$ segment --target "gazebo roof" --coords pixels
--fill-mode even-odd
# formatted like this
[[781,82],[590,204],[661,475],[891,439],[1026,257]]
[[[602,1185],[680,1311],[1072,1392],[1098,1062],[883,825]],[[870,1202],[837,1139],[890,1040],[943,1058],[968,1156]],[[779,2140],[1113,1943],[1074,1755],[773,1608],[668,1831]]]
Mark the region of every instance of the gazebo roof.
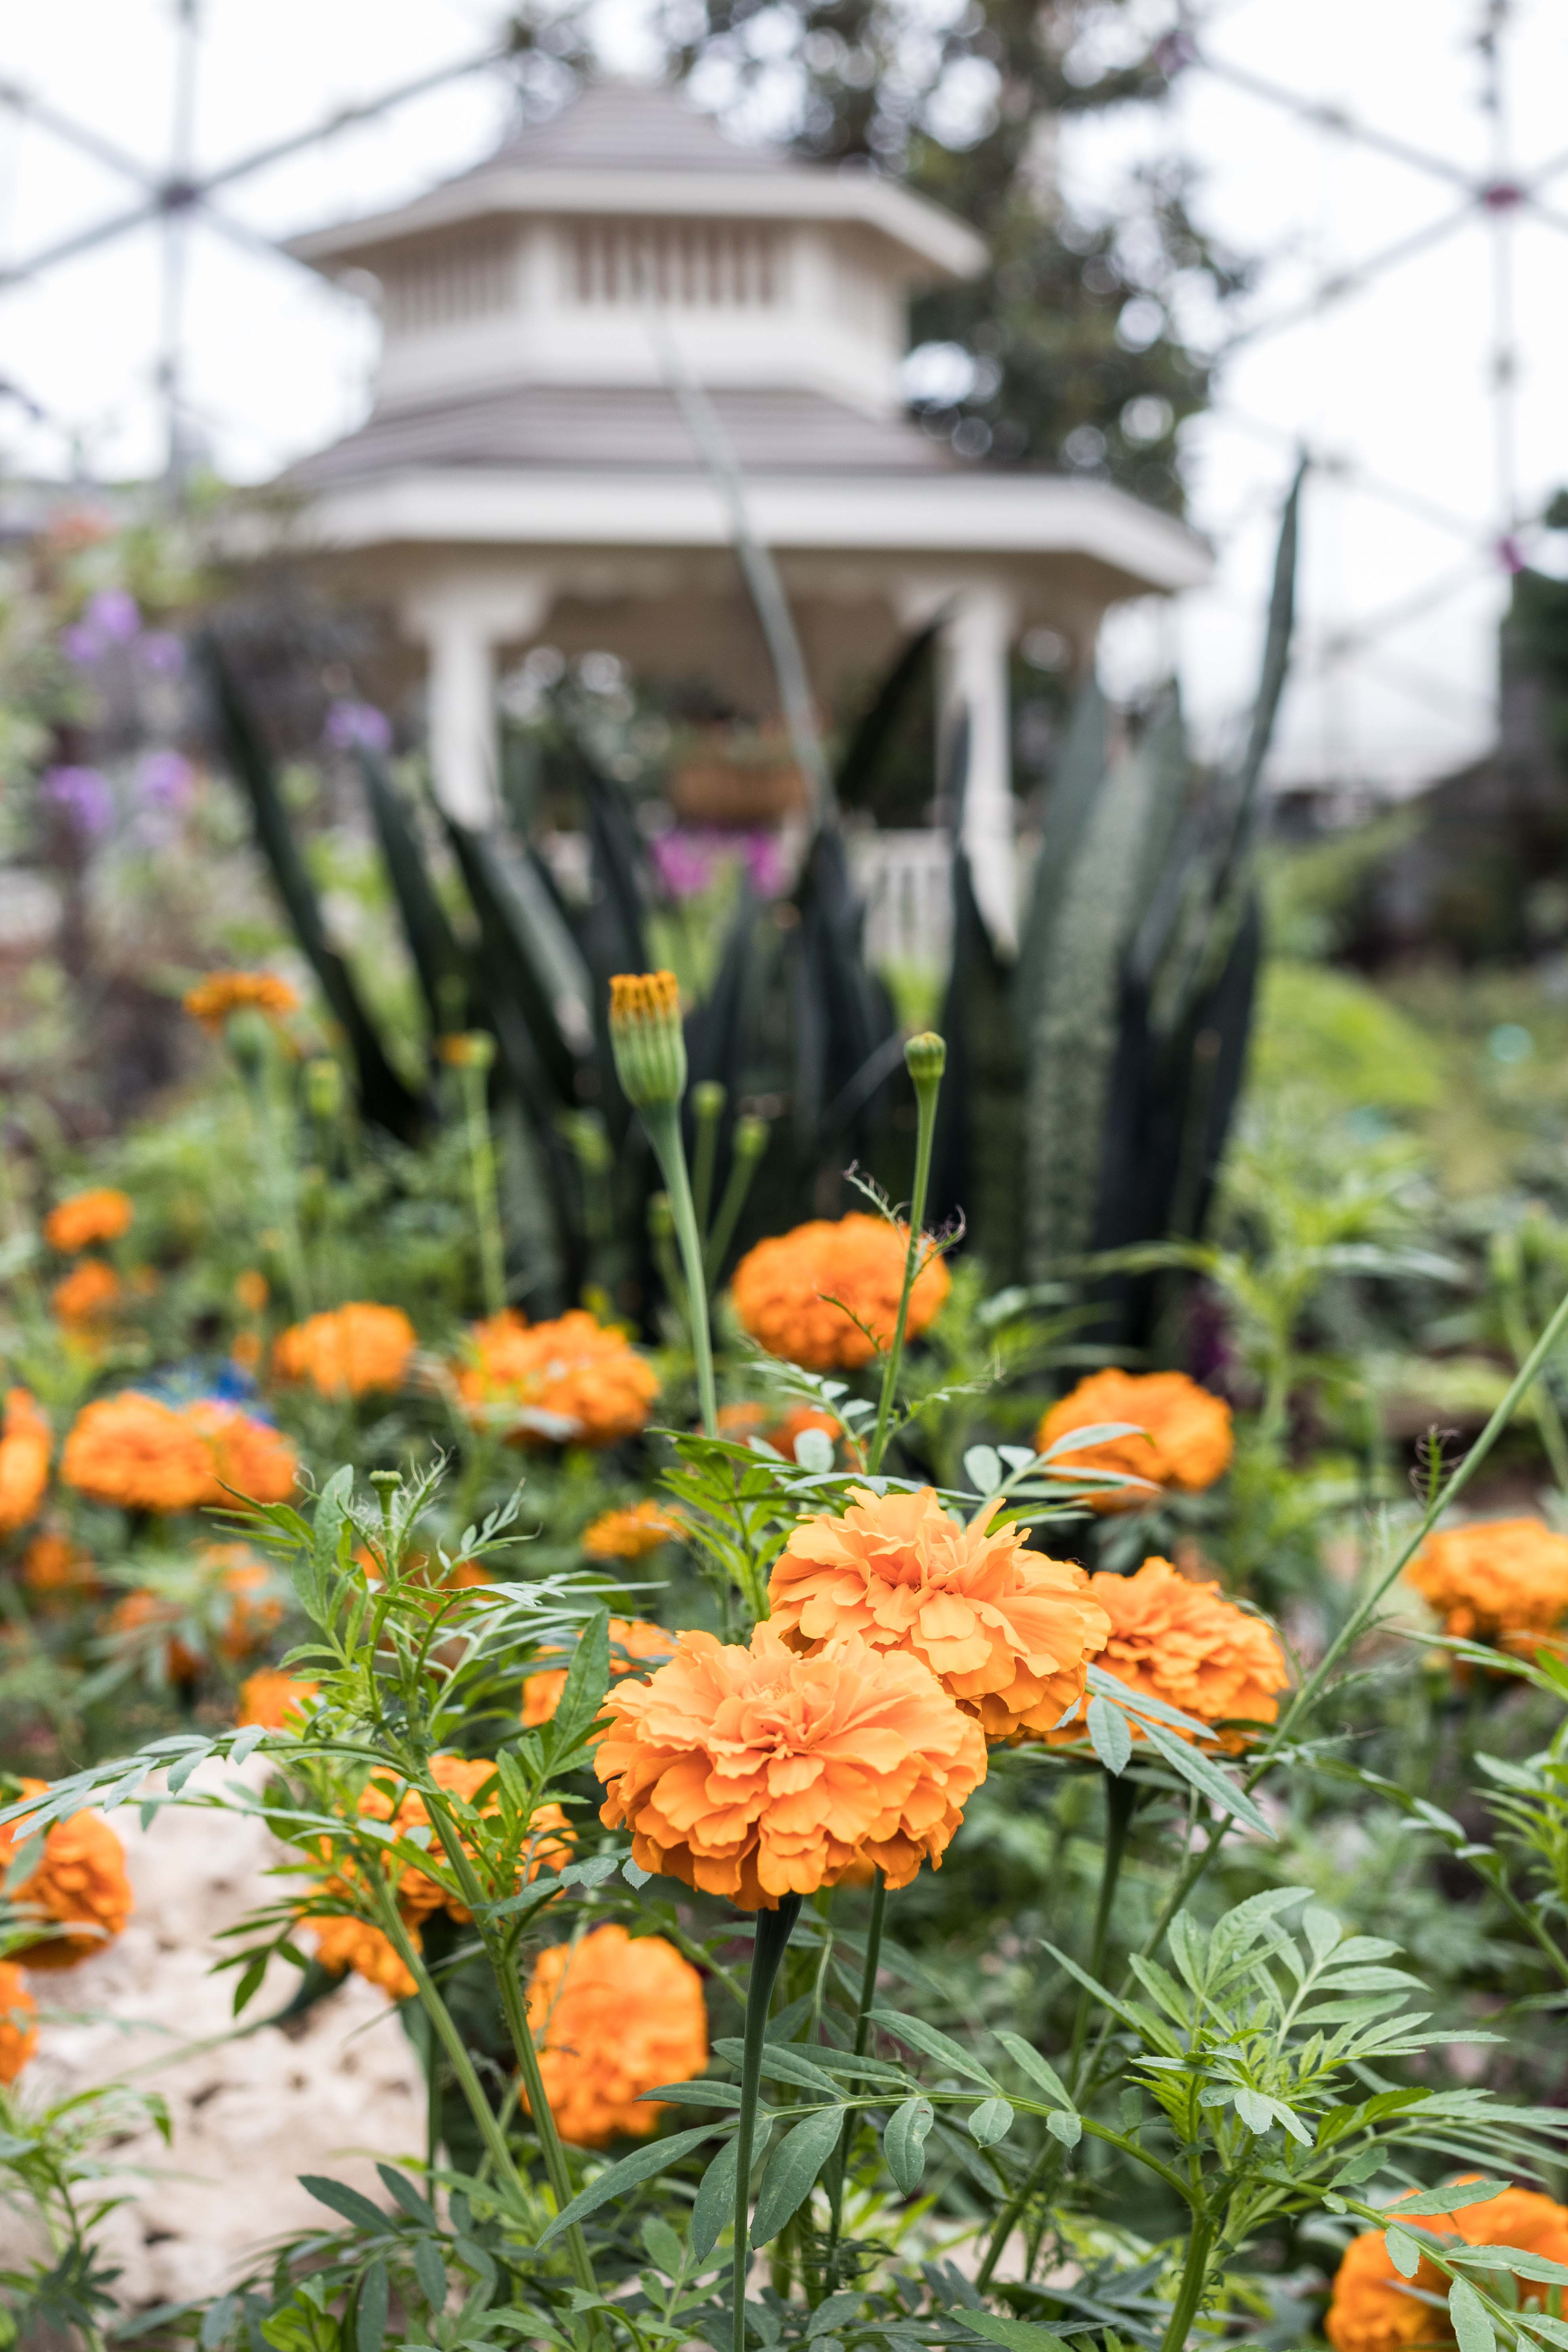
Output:
[[986,247],[975,232],[953,215],[871,169],[804,163],[773,147],[736,143],[672,89],[645,82],[609,80],[591,85],[556,116],[517,131],[487,159],[403,206],[302,234],[286,245],[294,257],[328,273],[374,263],[386,247],[463,224],[505,215],[597,214],[623,209],[643,215],[853,224],[887,240],[912,278],[968,278],[984,268]]
[[[284,478],[284,487],[311,493],[410,468],[591,468],[596,473],[701,473],[702,459],[672,392],[663,387],[536,384],[374,414],[357,432],[298,463]],[[747,474],[969,475],[946,441],[935,441],[901,415],[872,415],[807,389],[715,388],[708,395],[736,461]]]

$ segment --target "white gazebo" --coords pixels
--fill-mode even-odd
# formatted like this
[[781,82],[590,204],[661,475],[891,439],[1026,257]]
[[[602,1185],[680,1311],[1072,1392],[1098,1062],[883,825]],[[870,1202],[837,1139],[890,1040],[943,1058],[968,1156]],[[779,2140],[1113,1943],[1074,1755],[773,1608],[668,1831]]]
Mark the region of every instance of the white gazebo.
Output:
[[760,718],[777,707],[762,637],[740,584],[724,499],[676,396],[674,371],[702,386],[743,480],[750,528],[773,551],[818,698],[878,670],[908,630],[940,613],[943,703],[968,709],[971,735],[966,828],[983,907],[1000,939],[1013,929],[1008,689],[1009,647],[1028,629],[1053,629],[1086,661],[1103,612],[1116,600],[1188,588],[1208,576],[1207,550],[1180,523],[1102,483],[966,463],[909,420],[899,390],[910,289],[978,273],[985,248],[966,225],[871,171],[808,166],[770,149],[736,145],[668,89],[603,82],[545,124],[527,127],[485,163],[403,207],[295,238],[290,251],[323,274],[378,288],[384,344],[374,410],[363,428],[291,469],[300,542],[363,591],[388,604],[427,656],[429,729],[437,787],[455,814],[480,819],[492,804],[497,664],[545,637],[567,653],[606,648],[644,676],[709,677]]

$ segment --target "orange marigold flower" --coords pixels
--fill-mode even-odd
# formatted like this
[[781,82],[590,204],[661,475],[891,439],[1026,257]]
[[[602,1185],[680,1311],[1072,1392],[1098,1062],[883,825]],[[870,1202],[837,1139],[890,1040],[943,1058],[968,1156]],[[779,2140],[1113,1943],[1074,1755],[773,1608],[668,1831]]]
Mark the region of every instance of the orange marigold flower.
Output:
[[1443,1619],[1449,1635],[1493,1643],[1524,1654],[1531,1654],[1568,1613],[1568,1537],[1555,1533],[1536,1518],[1523,1517],[1474,1523],[1429,1536],[1405,1570],[1409,1580]]
[[5,1393],[4,1419],[0,1423],[0,1538],[15,1532],[35,1516],[47,1488],[53,1435],[48,1420],[27,1390],[16,1386]]
[[[1418,2299],[1422,2294],[1446,2297],[1448,2282],[1436,2265],[1423,2259],[1413,2280],[1405,2281],[1389,2257],[1384,2231],[1359,2235],[1347,2249],[1335,2278],[1324,2330],[1335,2352],[1402,2352],[1410,2346],[1448,2346],[1457,2341],[1446,2308]],[[1568,2262],[1568,2210],[1542,2193],[1510,2188],[1485,2202],[1456,2208],[1451,2213],[1408,2217],[1402,2228],[1457,2236],[1468,2244],[1510,2246],[1561,2263]]]
[[[1190,1580],[1163,1558],[1151,1557],[1131,1576],[1099,1572],[1090,1580],[1089,1591],[1108,1615],[1111,1633],[1098,1664],[1136,1694],[1154,1697],[1206,1724],[1239,1720],[1263,1727],[1278,1717],[1278,1694],[1289,1688],[1289,1673],[1279,1643],[1269,1626],[1226,1598],[1215,1583]],[[1234,1728],[1220,1735],[1218,1745],[1236,1754],[1247,1747],[1249,1734]],[[1081,1724],[1063,1727],[1063,1738],[1081,1736]],[[1133,1718],[1126,1718],[1135,1738],[1143,1736]]]
[[[51,1823],[45,1834],[42,1856],[31,1875],[9,1895],[20,1910],[39,1919],[40,1937],[21,1954],[29,1969],[68,1967],[101,1948],[121,1932],[134,1906],[121,1842],[96,1812],[82,1811]],[[26,1816],[0,1824],[0,1876],[8,1872],[16,1853],[33,1834]],[[22,1797],[43,1795],[48,1783],[26,1778],[19,1783]]]
[[68,1195],[56,1205],[44,1221],[43,1234],[49,1246],[63,1255],[72,1255],[91,1244],[117,1240],[129,1229],[134,1214],[132,1202],[121,1190],[100,1186]]
[[266,1668],[250,1675],[239,1686],[237,1723],[239,1727],[258,1726],[269,1730],[299,1729],[309,1711],[309,1703],[319,1695],[319,1683],[292,1675],[282,1669]]
[[267,1277],[258,1269],[246,1269],[237,1276],[234,1286],[234,1295],[237,1302],[243,1310],[253,1315],[259,1315],[267,1307],[270,1294]]
[[[574,1832],[561,1806],[552,1802],[537,1806],[531,1817],[528,1839],[521,1856],[524,1881],[532,1881],[543,1868],[559,1869],[570,1859]],[[485,1783],[492,1783],[492,1793],[479,1809],[482,1817],[499,1812],[495,1760],[439,1754],[431,1759],[430,1769],[437,1785],[471,1805]],[[358,1807],[363,1815],[391,1822],[397,1835],[432,1826],[426,1803],[419,1791],[405,1789],[395,1806],[389,1789],[374,1780],[362,1794]],[[472,1916],[435,1878],[411,1864],[403,1869],[396,1889],[398,1906],[406,1916],[417,1919],[444,1906],[454,1918],[464,1924]],[[442,1852],[437,1840],[433,1850],[437,1859]]]
[[600,1818],[608,1826],[629,1825],[638,1866],[733,1900],[743,1909],[775,1908],[781,1896],[836,1884],[860,1862],[875,1863],[894,1888],[910,1883],[924,1859],[938,1866],[970,1796],[986,1775],[986,1750],[980,1727],[952,1703],[926,1666],[905,1652],[877,1653],[855,1634],[802,1658],[763,1622],[745,1648],[698,1631],[679,1635],[673,1658],[645,1682],[627,1679],[611,1690],[605,1707],[611,1723],[595,1753],[595,1770],[608,1790]]
[[103,1589],[91,1556],[58,1531],[47,1529],[35,1536],[23,1555],[21,1571],[23,1584],[42,1600],[91,1597]]
[[37,2004],[19,1965],[0,1959],[0,2084],[13,2084],[37,2048]]
[[334,1398],[358,1397],[373,1391],[396,1389],[402,1382],[416,1343],[414,1327],[403,1310],[365,1302],[353,1302],[334,1310],[320,1313],[281,1332],[273,1348],[273,1370],[283,1381],[310,1383],[321,1394]]
[[[675,1637],[659,1626],[645,1621],[626,1620],[612,1616],[609,1621],[612,1679],[636,1673],[647,1664],[665,1664],[674,1652]],[[525,1727],[533,1727],[552,1718],[564,1689],[568,1670],[563,1667],[530,1675],[524,1681],[521,1719]]]
[[51,1303],[58,1320],[68,1329],[82,1330],[90,1328],[112,1311],[123,1290],[119,1276],[112,1267],[97,1258],[85,1258],[51,1290]]
[[679,1522],[668,1508],[647,1498],[627,1508],[608,1510],[595,1519],[584,1532],[580,1546],[586,1555],[598,1559],[637,1560],[680,1532]]
[[[869,1214],[851,1213],[837,1221],[816,1220],[758,1244],[742,1258],[732,1278],[732,1298],[740,1323],[770,1353],[816,1371],[864,1366],[878,1352],[868,1330],[882,1348],[891,1343],[904,1273],[908,1233]],[[929,1327],[948,1296],[952,1280],[943,1259],[932,1255],[921,1269],[911,1292],[907,1328],[911,1338]]]
[[228,1404],[207,1399],[176,1407],[132,1390],[86,1405],[68,1434],[61,1461],[62,1480],[92,1498],[131,1508],[167,1513],[232,1503],[233,1490],[262,1503],[284,1501],[293,1489],[298,1466],[292,1448],[278,1431]]
[[620,1925],[609,1924],[591,1931],[576,1944],[549,1947],[538,1956],[528,1987],[529,2017],[539,2045],[541,2074],[554,2120],[563,2138],[581,2146],[603,2147],[617,2135],[645,2137],[655,2129],[668,2106],[642,2100],[642,2094],[662,2084],[689,2081],[702,2073],[708,2062],[707,2021],[701,1978],[671,1944],[658,1937],[631,1937]]
[[144,1656],[158,1651],[158,1636],[163,1635],[161,1662],[164,1678],[171,1684],[193,1683],[200,1674],[204,1660],[173,1628],[186,1622],[186,1613],[177,1602],[145,1588],[126,1594],[110,1611],[106,1629],[110,1643]]
[[[353,1916],[335,1916],[299,1915],[298,1924],[315,1937],[315,1956],[321,1966],[334,1973],[356,1972],[396,2000],[414,1998],[417,1991],[417,1984],[387,1936],[380,1929]],[[421,1946],[419,1928],[410,1925],[407,1931],[416,1950]]]
[[603,1446],[630,1436],[646,1424],[659,1387],[652,1364],[629,1345],[620,1331],[601,1325],[585,1310],[574,1310],[553,1320],[532,1325],[509,1309],[472,1327],[468,1359],[457,1372],[458,1392],[477,1424],[518,1416],[504,1433],[518,1444],[544,1436]]
[[[1089,1376],[1046,1413],[1037,1433],[1036,1444],[1042,1452],[1075,1429],[1112,1423],[1132,1423],[1144,1433],[1111,1440],[1055,1461],[1052,1466],[1059,1474],[1078,1470],[1113,1471],[1138,1477],[1160,1487],[1194,1494],[1213,1485],[1227,1469],[1235,1449],[1230,1406],[1179,1371],[1135,1375],[1113,1368]],[[1095,1511],[1104,1513],[1147,1507],[1159,1498],[1142,1486],[1110,1489],[1085,1498]]]
[[1026,1549],[1027,1528],[1007,1525],[991,1532],[948,1518],[931,1487],[910,1495],[851,1489],[851,1507],[841,1518],[823,1512],[804,1517],[774,1565],[770,1581],[771,1623],[793,1648],[808,1652],[851,1632],[879,1652],[907,1652],[930,1668],[953,1700],[979,1721],[989,1739],[1010,1741],[1051,1730],[1085,1689],[1088,1661],[1104,1646],[1110,1622],[1090,1594],[1083,1570]]
[[226,971],[210,973],[184,998],[184,1010],[213,1034],[220,1034],[231,1014],[241,1009],[255,1009],[277,1020],[298,1010],[300,1000],[293,988],[274,973]]

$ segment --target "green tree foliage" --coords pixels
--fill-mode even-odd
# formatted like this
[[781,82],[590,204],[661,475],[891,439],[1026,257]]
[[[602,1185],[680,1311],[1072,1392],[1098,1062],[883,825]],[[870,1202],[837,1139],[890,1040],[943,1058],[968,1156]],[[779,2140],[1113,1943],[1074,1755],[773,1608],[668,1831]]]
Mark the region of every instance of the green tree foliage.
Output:
[[914,341],[958,347],[952,387],[922,404],[926,424],[967,457],[1056,466],[1114,480],[1157,505],[1181,507],[1174,432],[1207,399],[1208,369],[1185,343],[1176,312],[1184,287],[1226,299],[1247,283],[1247,264],[1206,236],[1193,217],[1191,175],[1173,159],[1131,175],[1114,220],[1079,218],[1061,200],[1055,160],[1060,120],[1161,100],[1177,56],[1163,47],[1151,53],[1124,0],[977,0],[937,27],[882,0],[666,0],[662,22],[675,61],[706,103],[761,97],[763,119],[788,118],[800,152],[826,163],[881,170],[970,222],[990,244],[991,266],[973,282],[924,294],[914,306]]

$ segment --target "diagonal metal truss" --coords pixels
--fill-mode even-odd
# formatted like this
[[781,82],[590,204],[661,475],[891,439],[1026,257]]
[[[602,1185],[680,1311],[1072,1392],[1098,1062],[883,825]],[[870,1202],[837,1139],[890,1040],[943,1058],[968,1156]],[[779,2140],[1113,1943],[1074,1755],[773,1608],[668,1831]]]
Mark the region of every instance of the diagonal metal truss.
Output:
[[[184,488],[189,459],[184,375],[186,268],[189,227],[194,219],[247,253],[297,266],[280,246],[236,219],[218,201],[226,191],[454,81],[509,64],[522,50],[522,37],[515,31],[475,52],[387,89],[365,101],[336,109],[299,131],[248,152],[201,174],[193,170],[203,19],[201,0],[174,0],[177,33],[173,137],[166,168],[157,173],[110,139],[14,81],[0,80],[0,106],[130,183],[137,194],[131,203],[1,268],[0,295],[142,229],[156,228],[162,240],[158,388],[163,410],[167,481],[176,498]],[[19,385],[4,379],[0,395],[16,401],[37,420],[47,414]]]
[[[1480,176],[1448,157],[1384,131],[1335,103],[1289,89],[1228,59],[1213,45],[1212,35],[1236,1],[1176,0],[1177,25],[1156,47],[1156,59],[1169,79],[1199,73],[1292,119],[1305,129],[1364,149],[1459,195],[1423,226],[1324,277],[1306,299],[1238,329],[1218,347],[1216,361],[1312,320],[1463,230],[1479,225],[1490,234],[1490,398],[1493,444],[1493,512],[1486,527],[1451,513],[1416,488],[1382,479],[1332,449],[1307,447],[1312,476],[1401,509],[1469,542],[1469,557],[1389,606],[1326,631],[1308,667],[1321,677],[1355,658],[1425,702],[1454,700],[1469,691],[1375,650],[1384,638],[1487,577],[1524,568],[1521,535],[1542,518],[1522,511],[1517,472],[1518,341],[1513,300],[1514,231],[1521,216],[1568,235],[1568,209],[1548,199],[1549,187],[1568,170],[1568,150],[1524,172],[1513,157],[1508,104],[1509,43],[1515,0],[1479,0],[1473,42],[1484,65],[1481,105],[1491,127],[1488,168]],[[1216,412],[1245,431],[1283,443],[1292,466],[1303,452],[1300,436],[1239,413],[1221,400]]]

